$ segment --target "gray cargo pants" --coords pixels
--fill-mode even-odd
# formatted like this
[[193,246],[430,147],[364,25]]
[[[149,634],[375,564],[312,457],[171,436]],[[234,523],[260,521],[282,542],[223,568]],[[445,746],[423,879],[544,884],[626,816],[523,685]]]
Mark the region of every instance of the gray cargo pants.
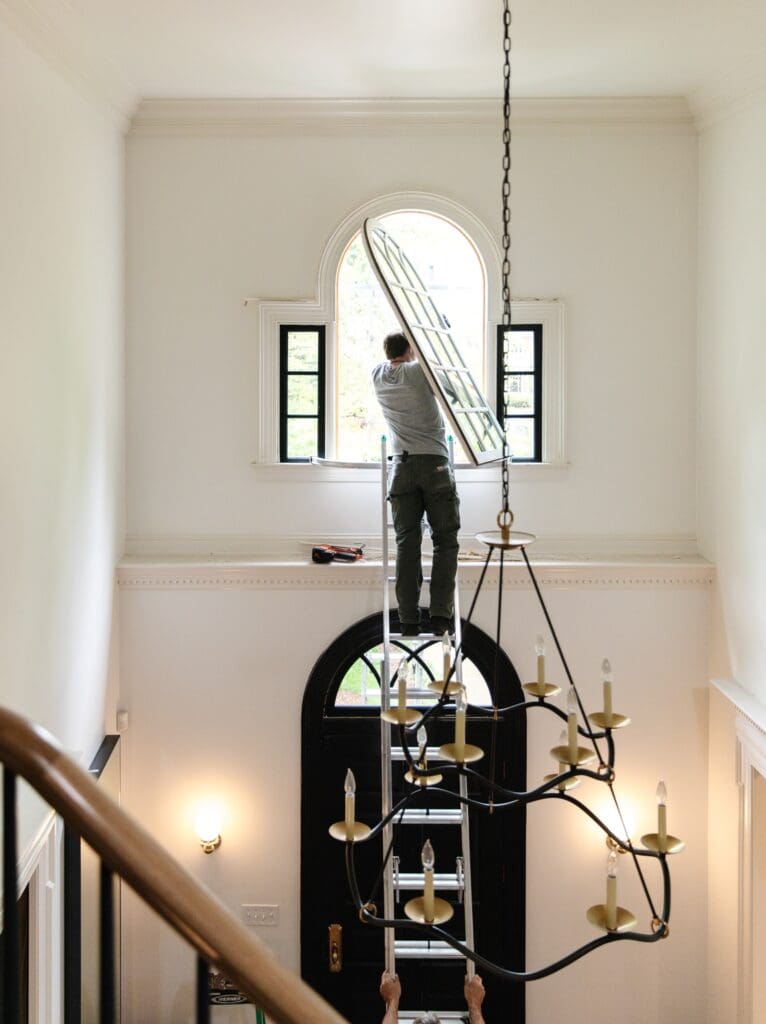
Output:
[[457,536],[460,525],[459,502],[453,472],[446,457],[437,455],[395,456],[389,472],[389,497],[391,504],[397,544],[396,577],[396,594],[399,618],[402,624],[418,624],[420,619],[419,604],[422,581],[421,548],[423,512],[427,516],[433,543],[433,559],[430,589],[430,615],[452,618],[454,610],[454,590],[459,545]]

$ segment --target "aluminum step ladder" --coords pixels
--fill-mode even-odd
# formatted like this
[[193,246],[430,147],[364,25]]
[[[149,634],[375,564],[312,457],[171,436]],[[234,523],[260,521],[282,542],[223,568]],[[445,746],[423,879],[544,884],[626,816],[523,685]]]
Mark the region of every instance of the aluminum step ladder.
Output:
[[[463,905],[465,934],[456,936],[470,949],[474,949],[474,929],[471,874],[470,822],[467,808],[455,799],[455,807],[430,807],[407,808],[396,819],[399,829],[412,825],[459,829],[460,840],[455,872],[435,873],[434,892],[460,899]],[[383,654],[381,666],[381,711],[390,710],[392,703],[391,677],[392,639],[414,651],[423,643],[442,639],[425,633],[412,637],[404,637],[390,630],[390,587],[395,578],[390,571],[390,532],[387,475],[388,458],[387,439],[383,437],[381,443],[382,577],[383,599]],[[474,976],[474,963],[446,942],[413,938],[413,932],[386,928],[385,933],[385,965],[389,972],[396,973],[396,960],[457,960],[470,978]],[[395,905],[399,892],[423,890],[422,872],[400,873],[394,838],[394,823],[389,823],[382,831],[383,854],[391,847],[391,856],[387,859],[383,875],[383,893],[384,915],[389,920],[396,917]],[[398,727],[381,719],[381,775],[382,817],[387,816],[393,805],[393,771],[403,771],[404,752],[402,746],[392,746],[392,728],[398,733]],[[456,579],[454,602],[454,680],[462,684],[462,638],[458,584]],[[408,687],[408,702],[433,702],[436,698],[434,691]],[[467,1019],[467,1011],[445,1011],[438,1014],[443,1021],[461,1021]],[[400,1010],[399,1017],[401,1024],[415,1019],[424,1010]],[[426,751],[429,767],[440,761],[438,747],[429,747]],[[465,799],[469,793],[466,776],[459,774],[459,795]],[[450,438],[450,462],[454,464],[453,447]],[[413,728],[411,747],[417,747]]]

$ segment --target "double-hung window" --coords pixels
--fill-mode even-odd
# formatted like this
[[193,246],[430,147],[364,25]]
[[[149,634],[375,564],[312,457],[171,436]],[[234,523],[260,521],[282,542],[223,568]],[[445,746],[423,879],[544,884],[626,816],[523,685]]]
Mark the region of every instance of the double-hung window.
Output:
[[280,462],[309,462],[314,456],[323,457],[325,453],[325,339],[326,329],[324,325],[280,325]]
[[497,329],[497,415],[506,432],[510,452],[515,462],[542,462],[542,384],[543,324],[512,324],[510,329],[500,324]]

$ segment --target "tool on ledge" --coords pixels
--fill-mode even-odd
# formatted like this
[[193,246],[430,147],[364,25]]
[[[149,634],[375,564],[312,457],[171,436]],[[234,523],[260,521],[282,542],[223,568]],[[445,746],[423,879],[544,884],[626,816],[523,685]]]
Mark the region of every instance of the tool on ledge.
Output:
[[325,564],[333,561],[352,562],[359,560],[363,557],[364,546],[356,547],[325,544],[312,546],[312,560],[314,563]]

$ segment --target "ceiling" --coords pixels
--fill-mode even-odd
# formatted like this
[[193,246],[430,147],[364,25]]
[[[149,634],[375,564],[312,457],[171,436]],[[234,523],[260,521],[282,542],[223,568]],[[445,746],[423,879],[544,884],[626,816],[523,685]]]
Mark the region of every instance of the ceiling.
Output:
[[[1,0],[0,8],[31,8],[82,55],[125,83],[137,98],[236,98],[489,97],[500,91],[502,0],[270,0]],[[581,0],[514,0],[513,10],[513,89],[514,95],[560,97],[690,95],[712,78],[757,60],[766,46],[766,0]]]

